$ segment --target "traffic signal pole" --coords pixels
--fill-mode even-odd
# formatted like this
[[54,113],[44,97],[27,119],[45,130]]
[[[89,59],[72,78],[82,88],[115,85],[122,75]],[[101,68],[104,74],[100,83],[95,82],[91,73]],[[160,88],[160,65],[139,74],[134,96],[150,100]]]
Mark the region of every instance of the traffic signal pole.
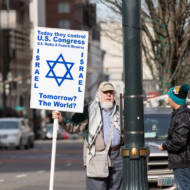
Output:
[[7,106],[7,100],[6,89],[6,85],[5,81],[7,80],[7,76],[9,71],[10,58],[9,51],[9,29],[3,29],[3,70],[2,68],[3,82],[3,108],[4,110]]
[[147,162],[148,150],[144,144],[144,116],[143,101],[142,78],[141,49],[141,39],[140,18],[141,0],[122,0],[122,4],[123,10],[122,9],[123,25],[124,63],[124,80],[125,84],[124,99],[124,122],[125,140],[125,144],[122,149],[123,163],[123,172],[124,178],[122,190],[148,190],[147,173]]

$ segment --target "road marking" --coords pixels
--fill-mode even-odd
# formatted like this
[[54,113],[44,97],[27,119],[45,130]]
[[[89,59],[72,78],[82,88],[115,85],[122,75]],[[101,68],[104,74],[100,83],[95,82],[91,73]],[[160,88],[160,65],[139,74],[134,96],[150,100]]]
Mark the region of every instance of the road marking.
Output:
[[4,179],[0,179],[0,183],[4,182],[5,180]]
[[25,174],[19,174],[21,175],[17,175],[16,178],[22,178],[28,176]]
[[68,167],[72,165],[70,162],[65,165],[68,166]]
[[45,171],[43,170],[41,170],[39,171],[36,172],[40,174],[42,173],[45,173]]

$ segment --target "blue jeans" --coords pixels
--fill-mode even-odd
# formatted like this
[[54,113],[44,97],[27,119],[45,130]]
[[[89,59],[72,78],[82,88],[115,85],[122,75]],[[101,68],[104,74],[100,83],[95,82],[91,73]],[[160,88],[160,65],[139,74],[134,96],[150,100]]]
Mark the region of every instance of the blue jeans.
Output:
[[174,171],[175,181],[177,186],[177,190],[190,190],[190,168],[177,168],[172,171]]

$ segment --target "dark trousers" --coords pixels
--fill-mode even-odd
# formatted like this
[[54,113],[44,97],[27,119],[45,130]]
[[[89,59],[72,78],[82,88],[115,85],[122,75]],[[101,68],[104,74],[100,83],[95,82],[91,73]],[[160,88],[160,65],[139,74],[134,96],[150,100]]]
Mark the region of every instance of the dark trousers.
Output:
[[109,174],[108,178],[94,178],[86,177],[86,190],[121,190],[122,186],[122,163],[123,163],[121,155],[120,157],[120,152],[118,149],[117,151],[113,151],[109,153],[111,161],[112,161],[112,166],[109,170]]
[[172,170],[174,171],[175,181],[177,186],[177,190],[190,190],[190,168],[179,168]]

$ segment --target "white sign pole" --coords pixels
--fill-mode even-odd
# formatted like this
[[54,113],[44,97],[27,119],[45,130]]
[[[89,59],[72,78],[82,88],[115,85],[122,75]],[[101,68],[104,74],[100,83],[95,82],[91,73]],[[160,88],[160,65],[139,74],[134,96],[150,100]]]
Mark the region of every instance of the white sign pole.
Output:
[[53,190],[54,184],[54,177],[55,165],[56,149],[57,134],[58,128],[59,123],[58,125],[58,119],[54,119],[53,129],[53,133],[52,146],[51,162],[50,178],[49,190]]

